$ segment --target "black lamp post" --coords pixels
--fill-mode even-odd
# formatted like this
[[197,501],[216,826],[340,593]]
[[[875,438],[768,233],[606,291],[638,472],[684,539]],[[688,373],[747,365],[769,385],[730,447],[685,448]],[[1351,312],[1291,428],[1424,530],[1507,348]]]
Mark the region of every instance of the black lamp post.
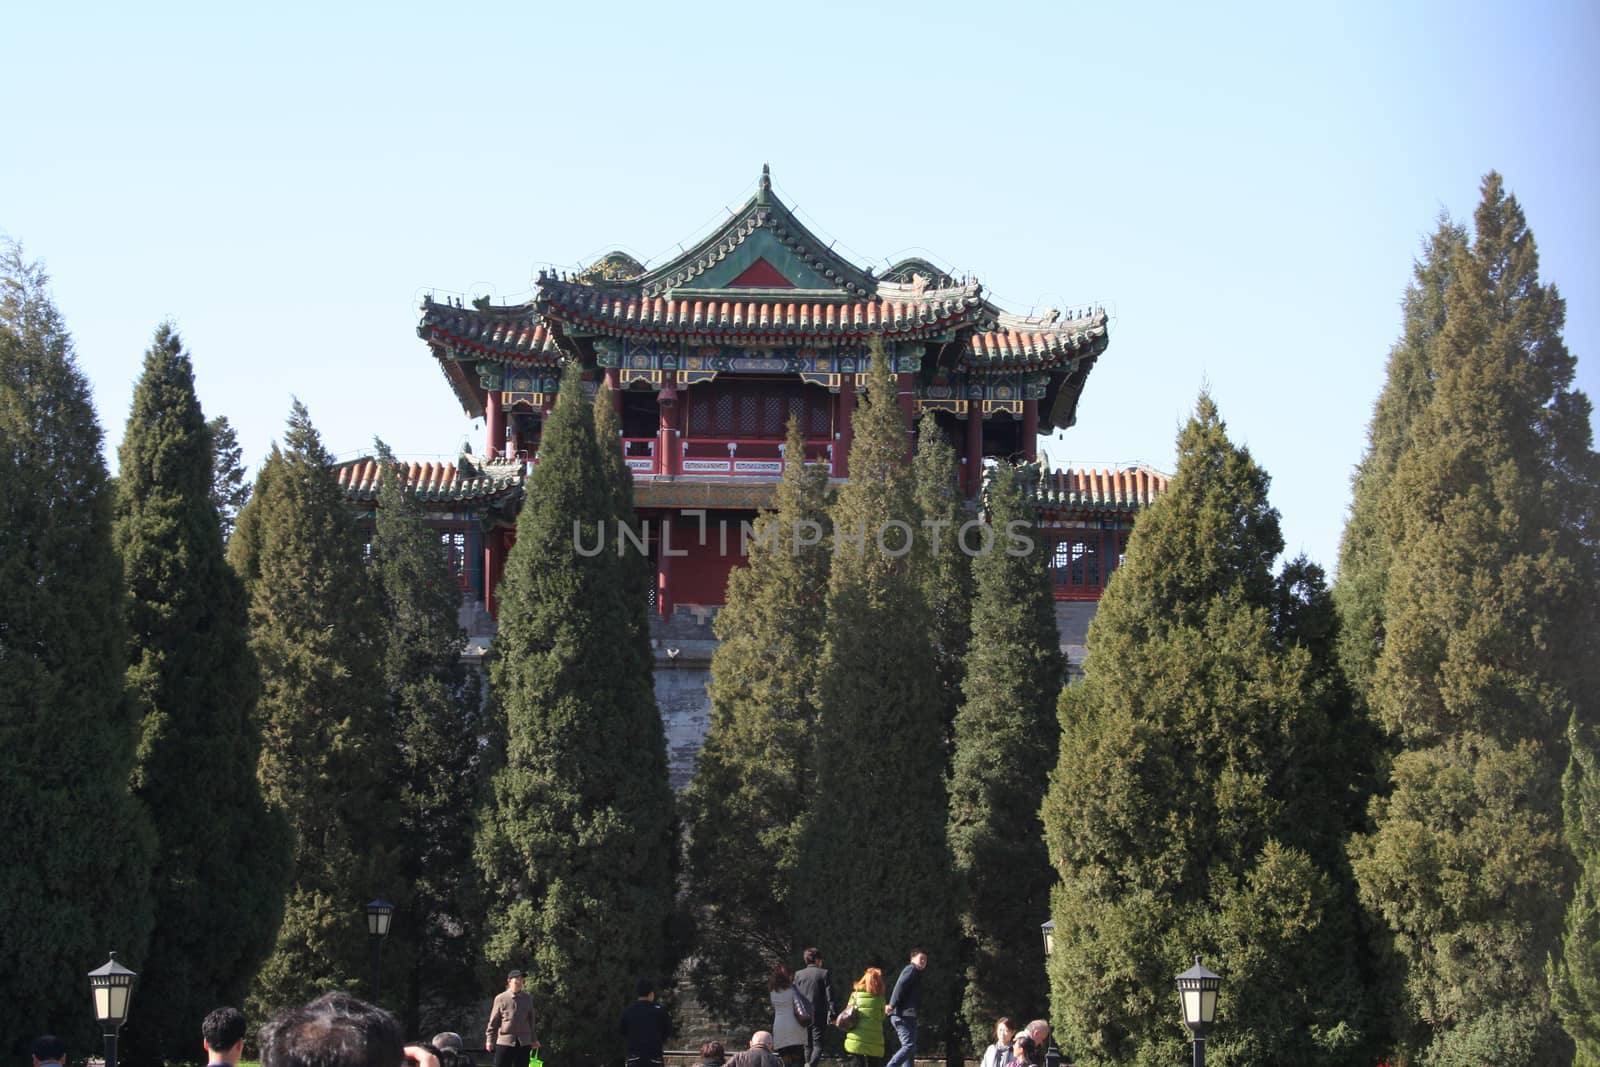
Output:
[[117,962],[113,951],[106,964],[88,973],[91,986],[96,1016],[102,1027],[104,1039],[105,1067],[117,1067],[117,1033],[127,1019],[133,985],[138,975]]
[[372,998],[375,1003],[380,996],[381,986],[381,951],[383,942],[388,934],[395,906],[379,897],[369,902],[366,906],[370,942],[372,947]]
[[1202,966],[1201,959],[1197,954],[1194,966],[1177,976],[1175,980],[1180,997],[1184,1023],[1191,1031],[1193,1039],[1193,1067],[1204,1067],[1204,1034],[1214,1020],[1221,977]]
[[1044,954],[1047,959],[1053,955],[1054,947],[1054,934],[1055,924],[1052,918],[1041,924],[1041,932],[1043,940]]

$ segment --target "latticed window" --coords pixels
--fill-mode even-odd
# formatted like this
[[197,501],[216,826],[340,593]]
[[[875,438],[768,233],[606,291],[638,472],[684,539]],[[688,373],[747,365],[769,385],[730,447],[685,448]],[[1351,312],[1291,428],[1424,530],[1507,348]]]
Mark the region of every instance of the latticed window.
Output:
[[1064,591],[1080,591],[1087,592],[1098,590],[1103,584],[1101,534],[1096,531],[1070,536],[1055,543],[1051,560],[1052,579],[1056,587]]
[[465,586],[468,579],[466,551],[466,532],[461,530],[445,530],[440,533],[440,542],[452,571],[459,583]]
[[688,419],[689,433],[700,436],[780,440],[786,435],[788,421],[792,417],[799,421],[803,433],[812,437],[826,437],[832,432],[831,397],[825,390],[792,381],[762,380],[758,381],[721,380],[694,387],[690,395]]

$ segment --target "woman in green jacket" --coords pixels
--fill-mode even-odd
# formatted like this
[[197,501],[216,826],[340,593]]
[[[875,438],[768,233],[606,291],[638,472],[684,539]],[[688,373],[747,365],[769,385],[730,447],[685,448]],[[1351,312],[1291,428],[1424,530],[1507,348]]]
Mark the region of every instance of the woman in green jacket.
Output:
[[882,970],[874,967],[867,969],[854,985],[848,1003],[857,1009],[858,1016],[853,1026],[846,1034],[844,1045],[854,1067],[879,1067],[884,1053],[884,1035],[885,1003]]

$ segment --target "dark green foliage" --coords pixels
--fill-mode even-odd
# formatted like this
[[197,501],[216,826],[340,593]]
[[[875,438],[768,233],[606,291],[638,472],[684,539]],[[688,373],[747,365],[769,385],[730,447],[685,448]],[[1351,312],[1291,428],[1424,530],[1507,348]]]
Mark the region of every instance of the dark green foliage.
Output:
[[649,639],[648,612],[649,594],[655,579],[653,566],[646,552],[636,549],[633,545],[645,543],[633,505],[633,476],[626,463],[621,444],[622,433],[610,384],[602,381],[596,392],[593,409],[595,434],[604,478],[612,499],[611,506],[617,520],[636,534],[636,540],[626,542],[619,559],[627,586],[626,603],[641,605],[641,610],[627,617],[639,627],[639,638],[627,642],[617,651],[642,657],[636,668],[648,672],[654,668]]
[[124,1056],[133,1064],[193,1058],[197,1021],[219,1003],[240,1003],[251,975],[270,949],[277,931],[288,859],[287,827],[264,803],[256,775],[260,741],[254,716],[260,685],[250,647],[244,586],[227,564],[212,489],[213,439],[195,394],[192,362],[175,330],[164,323],[147,351],[119,455],[114,534],[128,592],[129,665],[126,680],[143,718],[133,784],[155,823],[161,854],[153,873],[156,925],[142,971],[139,1007],[124,1031]]
[[927,950],[931,961],[924,980],[923,1048],[931,1048],[955,1027],[955,990],[959,965],[950,854],[947,843],[946,728],[931,632],[934,623],[921,586],[923,544],[901,552],[922,521],[907,457],[907,432],[885,355],[874,354],[866,394],[856,411],[848,481],[833,508],[834,552],[827,594],[827,633],[817,677],[817,767],[811,820],[802,832],[799,867],[808,887],[795,898],[796,934],[804,944],[821,946],[835,972],[854,978],[869,964],[882,966],[890,983],[914,946]]
[[1552,963],[1551,981],[1554,1004],[1563,1025],[1576,1044],[1575,1064],[1579,1067],[1600,1066],[1600,768],[1594,728],[1574,722],[1568,727],[1572,756],[1563,781],[1565,837],[1578,862],[1578,875],[1574,893],[1568,908],[1562,955]]
[[1364,903],[1388,925],[1405,977],[1406,1002],[1423,1062],[1437,1066],[1493,1061],[1508,1065],[1562,1062],[1573,1053],[1552,1009],[1545,968],[1561,948],[1560,930],[1574,872],[1563,840],[1560,777],[1569,760],[1568,723],[1592,724],[1600,691],[1594,536],[1600,476],[1591,446],[1588,400],[1571,388],[1576,363],[1561,339],[1565,305],[1553,287],[1538,282],[1536,249],[1519,207],[1493,173],[1485,179],[1472,248],[1456,248],[1443,328],[1432,348],[1433,395],[1412,425],[1410,445],[1400,456],[1380,507],[1391,560],[1384,600],[1384,639],[1373,671],[1373,714],[1404,751],[1394,760],[1387,795],[1372,802],[1373,831],[1351,846]]
[[1393,546],[1385,531],[1383,501],[1400,457],[1410,447],[1415,423],[1433,394],[1433,350],[1446,321],[1445,293],[1454,271],[1456,255],[1466,237],[1465,229],[1444,216],[1424,246],[1421,257],[1414,263],[1414,279],[1403,297],[1403,334],[1390,351],[1386,381],[1369,427],[1367,451],[1353,478],[1351,513],[1341,539],[1338,581],[1334,591],[1341,615],[1340,662],[1359,700],[1366,702],[1375,665],[1383,643],[1384,601]]
[[921,556],[923,593],[931,614],[939,689],[943,699],[947,737],[953,738],[954,719],[961,704],[964,662],[970,640],[973,587],[972,559],[957,543],[958,531],[974,515],[966,506],[958,481],[955,452],[939,430],[934,413],[928,412],[921,421],[913,464],[916,498],[928,544]]
[[[674,855],[672,797],[667,779],[665,745],[640,618],[646,609],[616,551],[617,495],[597,445],[592,409],[583,401],[579,370],[572,364],[563,377],[557,405],[545,429],[503,581],[491,684],[507,723],[505,765],[495,774],[476,844],[476,858],[491,902],[486,953],[494,967],[527,966],[547,1052],[580,1061],[620,1054],[614,1010],[639,974],[666,977],[665,931],[672,908]],[[597,544],[597,527],[603,528],[605,550],[586,556]]]
[[145,812],[129,791],[137,722],[124,686],[123,581],[112,539],[112,496],[101,454],[102,435],[68,333],[47,292],[43,268],[25,262],[16,244],[0,244],[0,751],[0,832],[9,853],[0,878],[0,1043],[15,1061],[18,1043],[50,1030],[64,1037],[76,1057],[98,1049],[85,975],[115,949],[126,964],[139,970],[153,920],[149,881],[156,843]]
[[235,431],[226,416],[217,416],[207,421],[212,443],[212,475],[211,500],[219,516],[224,543],[231,537],[239,513],[248,501],[251,493],[251,486],[247,479],[242,450]]
[[364,563],[364,539],[330,469],[331,461],[301,403],[294,402],[283,449],[273,448],[229,546],[229,558],[250,594],[251,643],[263,683],[258,709],[263,745],[259,777],[268,801],[287,815],[293,842],[289,889],[275,950],[255,976],[246,1012],[256,1018],[330,988],[364,989],[370,967],[363,905],[379,895],[405,908],[408,899],[396,869],[392,751],[383,699],[384,628],[372,574]]
[[1201,396],[1196,414],[1178,438],[1178,470],[1166,494],[1142,515],[1093,621],[1084,679],[1061,694],[1061,751],[1043,811],[1048,853],[1061,878],[1053,903],[1056,951],[1050,962],[1053,1009],[1063,1047],[1080,1064],[1178,1064],[1187,1055],[1172,996],[1172,978],[1199,954],[1227,980],[1207,1058],[1216,1064],[1345,1064],[1362,1062],[1367,1012],[1343,868],[1332,864],[1347,790],[1321,751],[1331,740],[1327,701],[1328,604],[1317,575],[1297,564],[1276,580],[1270,567],[1283,546],[1276,512],[1267,501],[1268,478],[1245,450],[1232,444],[1210,396]]
[[474,808],[481,789],[481,742],[485,732],[478,672],[462,663],[467,637],[457,621],[462,592],[449,556],[436,533],[424,523],[422,510],[388,448],[380,441],[375,445],[382,470],[372,542],[372,561],[387,629],[382,664],[387,736],[395,749],[386,759],[397,775],[389,791],[399,799],[396,814],[400,839],[400,883],[410,888],[404,912],[397,917],[384,959],[390,970],[406,972],[399,995],[408,1033],[430,1033],[456,1022],[450,1010],[478,1000],[473,956],[481,938],[482,905],[470,874]]
[[784,473],[776,492],[775,509],[757,518],[747,566],[730,573],[726,604],[714,622],[720,643],[712,659],[711,724],[684,802],[688,839],[688,874],[696,905],[696,955],[690,972],[699,1000],[721,1017],[732,1020],[759,1018],[768,1008],[764,980],[777,960],[794,960],[798,947],[791,914],[797,898],[817,884],[799,864],[799,844],[813,794],[817,708],[812,697],[825,626],[830,556],[826,468],[803,464],[803,441],[797,423],[790,421]]
[[[1039,925],[1050,909],[1050,891],[1057,879],[1045,851],[1040,809],[1051,764],[1058,751],[1059,727],[1055,711],[1064,671],[1051,589],[1031,508],[1022,500],[1014,467],[997,465],[986,494],[986,519],[994,534],[993,548],[972,561],[976,590],[971,612],[972,641],[965,659],[964,701],[956,718],[948,834],[957,872],[963,885],[961,918],[966,964],[962,1039],[970,1050],[981,1051],[991,1039],[994,1021],[1004,1014],[1022,1020],[1046,1016],[1049,1003]],[[974,533],[967,542],[981,548],[983,542]]]

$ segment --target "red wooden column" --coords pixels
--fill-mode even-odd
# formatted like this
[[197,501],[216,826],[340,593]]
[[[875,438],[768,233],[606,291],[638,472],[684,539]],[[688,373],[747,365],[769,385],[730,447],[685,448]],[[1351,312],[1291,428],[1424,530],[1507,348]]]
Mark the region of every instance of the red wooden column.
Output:
[[982,466],[982,434],[983,422],[981,412],[982,400],[969,400],[968,405],[966,436],[966,457],[967,493],[969,497],[976,497],[981,490]]
[[490,389],[486,397],[486,452],[489,458],[497,458],[501,456],[505,439],[505,426],[500,389]]
[[839,427],[835,450],[833,470],[835,477],[848,477],[848,458],[853,439],[853,414],[856,396],[856,376],[852,374],[842,374],[838,401]]
[[616,368],[606,368],[605,373],[605,381],[612,391],[611,396],[614,409],[620,418],[622,407],[622,401],[620,393],[620,371]]
[[484,602],[486,610],[494,617],[497,613],[498,600],[497,587],[502,575],[506,551],[504,531],[498,528],[491,528],[485,532],[484,557]]
[[1037,456],[1038,412],[1038,399],[1028,399],[1023,401],[1022,450],[1028,461],[1033,461]]
[[658,394],[658,471],[664,475],[676,475],[679,469],[676,425],[677,421],[677,393],[673,376],[669,371]]
[[672,556],[669,552],[671,541],[670,527],[672,523],[671,514],[664,512],[660,515],[660,538],[657,545],[656,597],[658,614],[663,618],[670,617],[672,610],[672,588],[671,584]]
[[908,432],[915,430],[915,375],[910,372],[901,372],[896,375],[898,400]]

